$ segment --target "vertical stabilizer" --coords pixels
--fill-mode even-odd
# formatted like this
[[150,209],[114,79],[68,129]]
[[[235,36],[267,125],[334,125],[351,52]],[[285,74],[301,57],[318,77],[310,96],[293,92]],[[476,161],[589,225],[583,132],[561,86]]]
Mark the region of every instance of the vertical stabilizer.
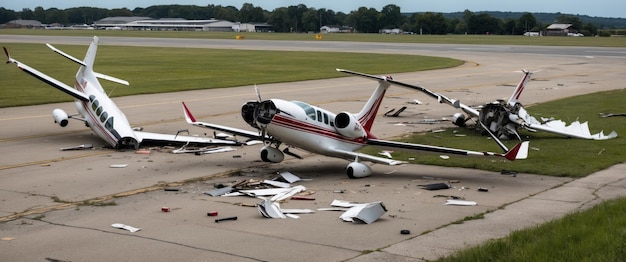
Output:
[[527,71],[528,70],[523,70],[521,71],[525,74],[524,75],[518,84],[510,98],[508,102],[508,104],[512,106],[516,104],[524,88],[530,79],[533,72]]
[[360,112],[355,115],[359,122],[363,127],[368,134],[372,127],[375,118],[386,91],[390,84],[384,80],[380,79],[382,80],[378,80],[379,84],[376,89]]
[[86,67],[93,71],[93,66],[95,61],[97,50],[99,39],[97,36],[94,36],[92,41],[88,49],[84,59],[83,61]]

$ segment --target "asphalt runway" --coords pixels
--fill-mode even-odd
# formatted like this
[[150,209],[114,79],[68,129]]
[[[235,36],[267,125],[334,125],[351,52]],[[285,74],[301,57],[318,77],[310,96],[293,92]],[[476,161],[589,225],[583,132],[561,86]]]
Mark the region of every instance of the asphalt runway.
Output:
[[[170,154],[166,149],[152,148],[151,154],[137,154],[133,151],[121,152],[99,148],[103,143],[81,123],[74,121],[64,129],[52,123],[51,111],[55,108],[75,112],[72,102],[46,105],[0,109],[1,134],[0,188],[0,256],[5,260],[42,261],[49,258],[63,261],[160,260],[209,261],[286,261],[315,259],[321,261],[411,261],[435,258],[471,244],[473,239],[488,239],[499,234],[457,234],[445,230],[458,226],[451,223],[470,216],[507,207],[572,183],[570,179],[521,174],[515,177],[484,171],[419,165],[390,166],[374,165],[372,177],[350,181],[344,173],[347,161],[311,155],[303,151],[304,160],[289,158],[284,163],[268,165],[259,161],[258,146],[239,148],[232,152],[202,156]],[[519,69],[538,70],[522,95],[522,102],[527,105],[585,93],[624,88],[625,50],[617,48],[484,46],[310,42],[285,43],[278,41],[193,40],[101,37],[101,45],[169,46],[174,47],[341,51],[416,54],[451,57],[467,61],[465,65],[451,69],[395,74],[394,80],[419,84],[470,104],[478,104],[509,96],[521,76]],[[123,97],[113,99],[133,124],[151,132],[174,133],[183,129],[200,136],[211,131],[187,125],[182,116],[181,101],[185,101],[199,120],[248,129],[239,116],[240,105],[256,97],[251,85],[233,88]],[[339,212],[323,211],[300,215],[299,219],[265,219],[252,206],[260,200],[246,197],[211,197],[202,193],[214,188],[214,184],[274,177],[277,171],[287,171],[311,180],[297,183],[305,186],[315,201],[287,201],[282,207],[315,209],[328,207],[333,199],[363,202],[382,201],[389,211],[377,221],[369,225],[341,222]],[[265,85],[259,87],[264,98],[276,97],[304,101],[335,111],[358,111],[377,84],[361,78],[345,78]],[[389,138],[451,126],[447,123],[436,125],[395,125],[402,121],[447,117],[457,111],[413,91],[392,86],[383,102],[373,131],[378,137]],[[88,45],[90,38],[61,37],[2,36],[1,42],[31,42]],[[433,197],[440,194],[454,195],[478,202],[477,207],[444,206],[445,199]],[[458,180],[453,189],[442,191],[425,191],[418,185]],[[440,239],[458,238],[463,245],[442,249],[433,248]],[[403,106],[409,107],[399,118],[382,118],[382,112]],[[62,151],[58,149],[87,143],[95,144],[96,150]],[[237,220],[217,223],[206,214],[210,211],[219,211],[218,218],[237,216]],[[112,223],[122,223],[143,229],[134,233],[111,227]],[[533,224],[529,221],[502,227],[505,232]],[[556,215],[567,213],[566,209],[546,208]],[[422,100],[422,105],[406,104],[413,99]],[[129,164],[126,168],[109,168],[113,164]],[[179,191],[164,191],[163,187],[176,187]],[[522,220],[525,212],[518,210],[517,219]],[[478,187],[490,188],[488,192],[477,192]],[[4,66],[0,70],[18,70],[12,66]],[[399,234],[402,229],[411,230],[409,235]],[[166,205],[172,212],[161,212]]]

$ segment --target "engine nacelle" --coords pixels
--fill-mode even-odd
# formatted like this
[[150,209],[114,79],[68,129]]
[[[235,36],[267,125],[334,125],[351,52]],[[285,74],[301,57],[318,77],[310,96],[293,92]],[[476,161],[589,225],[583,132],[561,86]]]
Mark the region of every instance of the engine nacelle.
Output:
[[60,109],[54,109],[53,112],[52,112],[55,123],[57,123],[62,127],[64,127],[68,125],[68,115],[64,110]]
[[466,123],[465,116],[461,113],[454,113],[452,117],[452,122],[453,124],[458,126],[461,127],[465,126],[465,121]]
[[347,167],[347,173],[348,177],[352,179],[357,178],[361,178],[369,176],[373,173],[372,172],[371,168],[367,165],[360,162],[351,162]]
[[346,137],[353,138],[366,137],[367,135],[364,129],[358,121],[352,114],[346,112],[342,112],[337,114],[334,121],[335,127],[338,133]]
[[261,158],[264,162],[278,163],[283,161],[284,159],[284,153],[279,150],[276,148],[269,146],[265,146],[260,150],[260,154]]

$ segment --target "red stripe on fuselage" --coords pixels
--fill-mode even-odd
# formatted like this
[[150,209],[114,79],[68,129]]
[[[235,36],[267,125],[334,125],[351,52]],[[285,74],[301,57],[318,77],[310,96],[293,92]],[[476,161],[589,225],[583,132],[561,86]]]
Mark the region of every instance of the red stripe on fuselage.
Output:
[[271,122],[271,124],[301,132],[303,132],[326,137],[337,140],[342,142],[355,144],[364,145],[363,139],[359,137],[360,138],[348,138],[339,134],[334,130],[324,129],[318,126],[309,123],[304,121],[301,121],[279,115],[275,115]]

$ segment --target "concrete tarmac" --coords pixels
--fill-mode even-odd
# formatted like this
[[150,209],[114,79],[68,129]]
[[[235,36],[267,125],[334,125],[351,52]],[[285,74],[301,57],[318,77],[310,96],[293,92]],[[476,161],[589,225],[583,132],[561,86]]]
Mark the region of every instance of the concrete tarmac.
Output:
[[[197,261],[289,261],[298,260],[341,261],[411,261],[432,260],[489,239],[504,237],[513,230],[529,227],[625,194],[623,181],[624,165],[618,165],[582,179],[557,178],[526,174],[513,177],[479,170],[417,165],[390,166],[374,165],[372,177],[351,180],[343,173],[348,161],[318,156],[299,151],[306,159],[289,158],[283,163],[269,165],[259,161],[258,146],[239,148],[232,152],[200,156],[171,154],[167,149],[152,148],[150,154],[137,154],[133,151],[120,152],[97,147],[103,143],[78,121],[62,129],[52,123],[51,110],[58,107],[74,113],[72,102],[28,107],[4,108],[0,110],[1,133],[0,186],[0,255],[4,260],[119,261],[170,260]],[[544,69],[535,75],[523,93],[523,102],[527,105],[585,93],[624,88],[624,59],[618,56],[592,57],[588,55],[493,53],[456,49],[429,53],[466,60],[466,64],[458,68],[392,75],[396,80],[420,85],[462,100],[465,104],[479,104],[508,96],[522,75],[513,71],[523,69]],[[238,115],[241,104],[255,98],[252,85],[219,90],[205,90],[114,98],[132,124],[151,132],[175,133],[182,128],[201,135],[212,131],[188,126],[182,117],[180,101],[186,101],[199,120],[248,129]],[[379,220],[369,225],[344,222],[339,219],[340,212],[324,211],[301,215],[298,219],[265,219],[252,206],[261,200],[248,197],[212,197],[202,193],[217,185],[252,179],[271,179],[281,170],[312,180],[295,183],[306,187],[314,201],[290,200],[282,204],[282,208],[327,208],[334,199],[362,202],[383,201],[388,211]],[[264,98],[276,97],[306,101],[334,111],[358,111],[377,84],[361,78],[346,78],[265,85],[259,87]],[[400,121],[447,117],[457,111],[413,91],[392,87],[382,105],[373,132],[380,137],[389,138],[451,126],[448,122],[437,125],[395,125]],[[477,206],[448,206],[439,195],[452,195],[478,202]],[[419,185],[452,181],[453,188],[439,191],[424,190]],[[409,106],[400,118],[383,118],[382,112],[403,106]],[[84,151],[60,151],[58,148],[93,143],[97,149]],[[134,233],[112,227],[115,222],[142,228]],[[484,218],[455,223],[469,217],[485,213]],[[214,219],[232,216],[238,219],[216,223]],[[424,101],[422,105],[406,104],[413,99]],[[111,164],[128,164],[127,168],[111,168]],[[218,211],[217,217],[206,216],[210,211]],[[401,235],[400,230],[410,230],[411,234]],[[488,192],[477,191],[479,187],[489,188]],[[164,191],[167,186],[179,191]],[[7,66],[0,70],[18,70]],[[171,212],[161,212],[167,206]]]

